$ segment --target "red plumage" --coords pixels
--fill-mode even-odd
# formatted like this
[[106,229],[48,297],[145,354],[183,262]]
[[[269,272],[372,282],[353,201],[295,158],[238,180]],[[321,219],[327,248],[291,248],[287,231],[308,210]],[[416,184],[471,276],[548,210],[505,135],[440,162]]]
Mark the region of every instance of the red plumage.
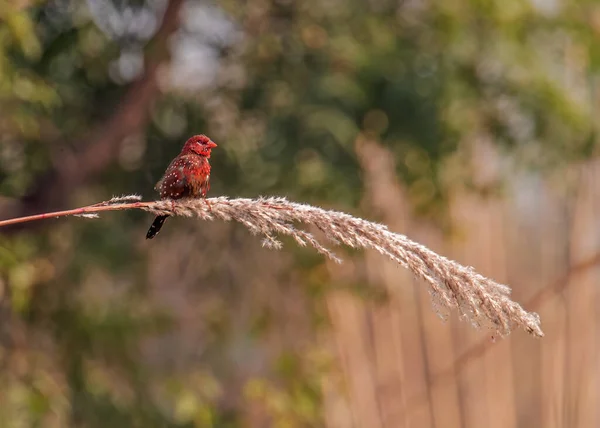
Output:
[[[211,153],[211,149],[218,146],[205,135],[197,135],[188,139],[179,155],[170,163],[161,179],[155,187],[162,199],[201,198],[205,198],[210,188],[210,173],[211,169],[209,161]],[[160,215],[155,218],[147,233],[146,238],[151,239],[159,232],[168,215]]]

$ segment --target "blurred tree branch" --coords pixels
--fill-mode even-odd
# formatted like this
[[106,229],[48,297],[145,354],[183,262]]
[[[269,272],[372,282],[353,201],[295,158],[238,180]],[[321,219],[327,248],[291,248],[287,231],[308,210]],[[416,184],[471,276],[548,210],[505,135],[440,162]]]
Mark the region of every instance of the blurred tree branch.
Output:
[[[600,265],[600,252],[581,262],[573,265],[569,269],[562,277],[545,287],[541,289],[530,298],[525,305],[533,310],[539,311],[545,302],[559,295],[572,284],[571,280],[578,275],[583,273]],[[486,339],[475,345],[464,353],[456,360],[451,368],[450,368],[433,376],[434,382],[447,376],[456,374],[468,365],[470,361],[483,356],[486,352],[492,348],[495,342]]]
[[112,163],[118,154],[123,139],[142,130],[148,121],[149,107],[156,97],[159,90],[157,79],[160,67],[169,57],[168,44],[169,36],[176,31],[179,25],[179,16],[183,0],[171,0],[166,9],[161,26],[145,49],[144,73],[129,89],[118,104],[113,114],[95,126],[89,134],[78,137],[90,142],[81,151],[75,152],[62,145],[53,151],[52,168],[37,181],[27,196],[22,199],[20,206],[10,213],[20,216],[61,206],[71,190],[92,178]]
[[[582,261],[571,266],[567,272],[557,280],[542,288],[529,299],[524,305],[532,310],[540,311],[543,304],[552,298],[561,294],[573,283],[571,279],[591,269],[597,268],[600,264],[600,253],[597,253]],[[493,348],[496,342],[487,337],[471,347],[454,360],[451,366],[437,373],[432,373],[431,380],[431,385],[436,385],[450,381],[458,376],[472,362],[482,357]],[[419,394],[409,398],[407,408],[415,408],[426,403],[429,399],[428,394]]]
[[167,45],[170,35],[176,31],[179,25],[179,14],[183,0],[170,0],[162,24],[158,31],[147,47],[145,55],[145,71],[142,77],[132,85],[113,114],[105,122],[98,124],[86,139],[90,141],[82,153],[71,153],[69,159],[63,159],[63,154],[55,162],[62,177],[62,181],[66,183],[80,182],[100,172],[114,160],[117,154],[121,143],[124,138],[141,130],[146,124],[150,105],[159,91],[157,77],[160,66],[164,61],[168,60],[169,54]]

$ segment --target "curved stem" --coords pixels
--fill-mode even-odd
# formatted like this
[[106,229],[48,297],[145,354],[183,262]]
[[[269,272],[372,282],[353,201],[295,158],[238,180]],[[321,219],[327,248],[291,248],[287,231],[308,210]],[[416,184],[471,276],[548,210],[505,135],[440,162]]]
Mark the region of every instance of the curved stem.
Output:
[[73,215],[89,214],[107,211],[111,211],[131,209],[140,209],[145,208],[152,204],[151,202],[135,202],[131,203],[108,204],[103,203],[67,210],[39,214],[4,220],[0,220],[0,227],[21,223]]

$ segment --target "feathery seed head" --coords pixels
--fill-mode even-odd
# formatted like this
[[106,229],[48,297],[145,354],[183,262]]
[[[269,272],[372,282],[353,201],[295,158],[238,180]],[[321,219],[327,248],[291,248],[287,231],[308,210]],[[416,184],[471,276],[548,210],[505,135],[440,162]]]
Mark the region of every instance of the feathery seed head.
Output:
[[510,288],[481,275],[472,269],[442,256],[400,234],[392,232],[384,225],[357,218],[345,213],[325,210],[317,207],[290,202],[283,198],[235,199],[221,197],[209,199],[211,208],[202,200],[186,199],[175,202],[168,200],[154,202],[145,209],[159,215],[196,216],[205,220],[219,219],[226,221],[234,220],[245,226],[252,234],[264,236],[263,247],[278,248],[282,247],[275,235],[291,236],[300,246],[310,246],[320,253],[336,261],[340,260],[310,233],[298,227],[298,223],[316,226],[330,242],[357,248],[373,249],[411,271],[415,276],[425,281],[428,285],[436,306],[458,310],[461,317],[469,320],[475,325],[487,324],[501,335],[506,335],[516,326],[521,327],[534,336],[543,337],[538,314],[526,312],[518,303],[510,299]]

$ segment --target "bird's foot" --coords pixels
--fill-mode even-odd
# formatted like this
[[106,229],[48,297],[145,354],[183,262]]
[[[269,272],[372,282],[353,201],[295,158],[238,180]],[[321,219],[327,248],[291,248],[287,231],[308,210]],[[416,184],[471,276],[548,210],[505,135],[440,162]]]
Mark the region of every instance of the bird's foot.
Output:
[[212,207],[208,200],[207,199],[203,199],[206,204],[207,205],[210,212],[212,213]]

